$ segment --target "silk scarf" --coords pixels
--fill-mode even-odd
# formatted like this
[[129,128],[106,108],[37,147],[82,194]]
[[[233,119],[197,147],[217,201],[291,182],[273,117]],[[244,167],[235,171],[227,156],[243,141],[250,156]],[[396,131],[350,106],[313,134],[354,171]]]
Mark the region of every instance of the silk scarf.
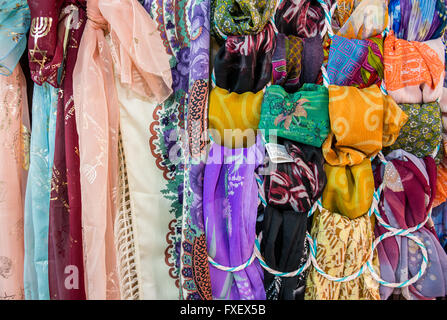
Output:
[[398,38],[410,41],[426,41],[431,39],[435,39],[440,37],[447,23],[446,18],[446,7],[444,1],[438,0],[433,1],[413,0],[390,0],[388,5],[390,20],[390,26]]
[[[258,188],[255,176],[255,170],[263,163],[265,154],[262,140],[259,135],[255,144],[248,148],[230,149],[212,143],[204,171],[203,204],[203,213],[207,245],[208,255],[218,263],[225,266],[237,266],[245,263],[251,256],[253,252],[256,228]],[[265,300],[265,292],[263,284],[263,271],[257,258],[251,264],[242,270],[235,272],[223,271],[209,264],[212,294],[214,299],[245,300]]]
[[416,157],[421,158],[432,155],[433,153],[441,143],[442,135],[441,115],[440,110],[439,103],[433,102],[434,103],[422,104],[399,104],[399,107],[408,115],[408,120],[401,129],[399,135],[394,144],[387,148],[387,151],[391,150],[402,149],[415,155]]
[[374,178],[370,159],[366,158],[361,163],[351,166],[332,166],[328,164],[324,164],[324,170],[327,177],[327,183],[324,189],[322,200],[323,207],[332,212],[336,212],[351,219],[355,219],[367,213],[370,208],[372,202],[374,190]]
[[432,218],[434,223],[434,227],[439,240],[441,245],[444,249],[446,252],[447,250],[447,211],[446,209],[447,203],[444,202],[438,206],[433,208],[432,214]]
[[327,110],[328,104],[328,91],[326,87],[314,84],[304,84],[300,90],[292,94],[288,94],[280,85],[272,85],[266,89],[262,103],[261,114],[261,118],[259,124],[259,129],[265,129],[264,136],[268,142],[271,134],[273,135],[317,147],[321,147],[329,132],[329,115]]
[[329,87],[329,111],[331,131],[322,146],[323,150],[323,154],[327,163],[333,166],[353,165],[361,163],[365,158],[374,156],[384,147],[392,145],[398,137],[400,129],[406,122],[408,117],[398,106],[390,96],[384,96],[376,85],[362,89],[358,89],[354,87],[342,87],[331,85]]
[[374,84],[380,85],[383,74],[383,40],[381,35],[363,40],[351,39],[334,35],[332,39],[328,57],[327,70],[330,84],[342,86],[353,86],[361,88],[366,88]]
[[[74,99],[76,103],[76,122],[79,134],[79,142],[82,195],[83,223],[85,242],[87,295],[89,299],[119,299],[120,296],[114,240],[114,222],[117,204],[113,194],[117,188],[118,156],[119,105],[113,73],[114,69],[122,84],[130,88],[140,96],[163,102],[171,92],[171,76],[167,55],[148,48],[155,44],[161,47],[161,42],[154,26],[143,7],[134,0],[126,0],[111,3],[99,0],[90,2],[87,8],[88,19],[86,29],[80,44],[79,55],[74,72]],[[147,34],[135,24],[143,24],[152,31]],[[125,17],[132,17],[133,24],[121,24]],[[105,32],[110,31],[108,43],[105,37]],[[84,87],[82,83],[91,83]],[[146,52],[153,52],[150,56]]]
[[30,146],[30,163],[26,193],[24,225],[25,229],[25,244],[24,276],[25,296],[26,300],[50,300],[48,273],[48,243],[49,215],[52,169],[53,167],[56,127],[56,119],[58,99],[57,89],[45,82],[42,86],[34,84],[32,107],[32,132]]
[[[376,183],[384,181],[385,185],[379,207],[380,212],[386,223],[398,228],[410,228],[424,221],[432,205],[434,197],[436,180],[436,166],[434,161],[430,156],[423,159],[417,158],[413,155],[402,150],[395,150],[386,157],[389,162],[385,167],[381,165],[377,167],[375,173]],[[412,233],[423,242],[427,249],[429,263],[423,276],[413,284],[402,289],[403,296],[407,299],[424,299],[445,296],[447,284],[446,272],[447,268],[447,256],[440,244],[433,226],[427,225]],[[381,278],[390,282],[401,282],[409,279],[416,275],[420,268],[422,257],[416,244],[405,237],[392,237],[386,239],[378,245],[377,250],[379,256]],[[387,299],[393,292],[393,288],[381,286],[380,291],[382,299]],[[377,223],[375,231],[376,238],[387,231],[386,230]]]
[[276,5],[276,0],[259,0],[255,1],[243,0],[213,0],[212,5],[211,21],[212,27],[216,35],[220,35],[223,34],[228,36],[237,35],[252,35],[261,32],[267,24],[274,13]]
[[[335,277],[341,277],[348,276],[358,271],[363,264],[368,260],[370,253],[372,241],[374,240],[373,228],[373,224],[370,218],[366,215],[352,220],[337,213],[332,213],[323,208],[321,211],[317,210],[314,215],[311,233],[312,238],[317,240],[317,254],[316,259],[319,266],[325,273]],[[369,270],[364,271],[360,276],[352,280],[344,282],[330,281],[317,272],[315,268],[311,267],[307,278],[305,296],[305,300],[380,300],[379,289],[379,285],[372,277]],[[378,268],[378,261],[376,255],[373,260],[373,266],[376,271]]]
[[261,110],[261,106],[264,94],[260,91],[256,93],[248,92],[240,94],[228,91],[219,87],[215,87],[210,94],[209,113],[208,117],[209,121],[210,134],[212,135],[214,141],[229,148],[234,148],[249,147],[255,143],[256,134],[259,122]]
[[257,92],[263,89],[270,80],[272,71],[272,58],[275,47],[275,33],[271,24],[268,24],[261,32],[255,35],[237,36],[230,36],[225,40],[225,44],[220,48],[215,57],[214,62],[214,72],[216,85],[231,92],[235,92],[240,94],[248,91]]
[[445,56],[444,51],[444,46],[441,38],[430,40],[425,42],[409,41],[396,38],[392,30],[387,36],[384,42],[384,78],[387,91],[390,96],[398,103],[428,103],[433,102],[442,96],[443,81],[445,76],[444,63]]

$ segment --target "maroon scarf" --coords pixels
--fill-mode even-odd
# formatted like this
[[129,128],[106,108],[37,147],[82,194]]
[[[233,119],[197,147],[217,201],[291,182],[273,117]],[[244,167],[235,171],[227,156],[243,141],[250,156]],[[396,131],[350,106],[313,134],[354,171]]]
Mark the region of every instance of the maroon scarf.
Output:
[[[48,258],[50,295],[51,299],[72,300],[85,300],[82,240],[81,217],[81,196],[79,170],[78,137],[76,127],[73,100],[72,74],[76,61],[78,48],[86,20],[86,0],[29,0],[32,22],[29,45],[30,68],[33,79],[36,83],[40,84],[46,81],[52,85],[60,88],[57,112],[56,135],[49,218],[49,239]],[[64,21],[71,16],[73,18],[69,24],[67,45],[65,51],[63,44],[64,35],[66,30]]]

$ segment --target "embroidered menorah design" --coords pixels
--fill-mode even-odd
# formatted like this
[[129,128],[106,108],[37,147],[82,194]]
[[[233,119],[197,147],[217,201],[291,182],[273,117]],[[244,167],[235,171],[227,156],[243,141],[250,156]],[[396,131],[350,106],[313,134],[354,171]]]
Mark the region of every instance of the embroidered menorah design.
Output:
[[[52,24],[52,17],[37,17],[32,19],[30,31],[31,36],[34,38],[34,48],[29,50],[30,56],[30,62],[35,62],[40,65],[41,69],[43,68],[46,61],[46,56],[47,50],[40,50],[37,43],[39,38],[45,37],[49,32],[51,28]],[[35,56],[40,53],[40,58]]]

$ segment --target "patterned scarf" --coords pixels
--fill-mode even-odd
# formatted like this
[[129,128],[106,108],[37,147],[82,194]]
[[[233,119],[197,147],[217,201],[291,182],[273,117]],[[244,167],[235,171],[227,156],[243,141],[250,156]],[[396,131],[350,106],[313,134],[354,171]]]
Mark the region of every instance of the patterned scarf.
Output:
[[334,35],[330,47],[327,68],[330,83],[334,85],[345,86],[353,86],[361,88],[366,88],[374,84],[380,85],[383,74],[382,54],[383,50],[383,41],[381,35],[365,40],[350,39]]
[[292,94],[288,94],[281,86],[273,85],[267,88],[263,99],[261,111],[261,119],[259,123],[259,129],[265,129],[265,140],[269,141],[271,135],[273,135],[317,147],[321,147],[328,134],[330,129],[329,125],[328,102],[328,91],[326,87],[314,84],[304,84],[300,90]]
[[414,155],[419,158],[423,158],[432,154],[440,144],[442,139],[442,131],[440,107],[438,102],[432,102],[434,103],[422,104],[399,104],[399,107],[408,115],[408,120],[401,129],[398,137],[394,144],[387,148],[386,153],[390,150],[402,149]]
[[[442,94],[444,75],[444,61],[445,57],[444,52],[444,46],[441,38],[424,42],[409,41],[396,38],[391,30],[384,42],[384,78],[387,91],[390,96],[398,103],[429,103],[437,100]],[[411,65],[408,61],[412,61]]]
[[276,6],[276,0],[258,0],[254,1],[246,0],[212,0],[211,23],[215,35],[221,35],[222,33],[228,36],[237,35],[253,35],[261,32],[269,21],[273,14]]
[[4,30],[0,33],[0,75],[5,75],[7,76],[11,74],[19,61],[22,54],[26,47],[27,40],[26,35],[30,25],[30,13],[28,5],[25,0],[3,0],[0,4],[0,24]]
[[215,57],[214,64],[214,72],[217,86],[231,92],[242,93],[249,91],[256,92],[262,90],[271,79],[272,69],[272,58],[275,47],[275,35],[272,24],[268,24],[265,29],[256,35],[238,36],[230,36],[226,39],[225,43],[219,50]]
[[[255,177],[255,170],[263,163],[265,154],[262,138],[258,136],[257,143],[248,148],[230,149],[212,144],[204,171],[203,196],[203,213],[206,236],[208,255],[221,265],[230,267],[244,264],[251,256],[253,252],[256,230],[258,187]],[[248,267],[236,272],[229,272],[218,269],[209,263],[212,293],[214,299],[244,300],[265,300],[265,292],[263,284],[263,271],[257,258]]]
[[[434,161],[430,156],[423,159],[417,158],[413,155],[402,150],[395,150],[386,157],[389,162],[386,166],[379,165],[375,172],[376,184],[386,181],[379,207],[380,212],[385,222],[397,228],[410,228],[424,221],[432,204],[434,198],[436,179],[436,166]],[[446,296],[447,290],[447,256],[440,244],[433,226],[428,223],[424,227],[412,233],[423,242],[427,249],[429,263],[423,276],[412,285],[400,289],[406,299],[423,299]],[[421,265],[422,257],[416,244],[412,241],[405,237],[392,237],[384,240],[377,247],[380,263],[380,274],[382,279],[391,282],[400,282],[408,280],[417,274]],[[380,286],[381,299],[387,299],[393,292],[393,288]],[[376,238],[385,233],[386,229],[377,224],[375,230]]]
[[390,96],[384,96],[376,85],[362,89],[358,89],[354,87],[342,87],[331,85],[329,87],[329,111],[331,128],[331,132],[323,144],[323,154],[327,162],[332,166],[347,165],[351,166],[362,162],[365,158],[375,156],[383,147],[392,145],[398,137],[400,129],[405,123],[408,117],[398,106]]
[[323,166],[324,160],[320,149],[310,146],[286,140],[284,144],[286,151],[290,155],[294,162],[288,163],[280,163],[276,164],[276,170],[272,171],[266,178],[265,187],[266,185],[266,196],[268,204],[278,209],[288,211],[292,210],[299,213],[307,213],[315,201],[320,197],[326,182],[326,177],[323,170]]
[[[275,21],[278,31],[287,35],[292,35],[304,38],[314,37],[322,32],[324,25],[324,12],[322,7],[317,1],[299,0],[283,0],[276,11],[275,17]],[[329,9],[332,5],[333,0],[325,0],[325,3],[328,5]]]
[[395,32],[396,37],[410,41],[426,41],[431,39],[435,39],[440,37],[447,24],[446,17],[447,10],[443,0],[435,0],[431,1],[419,0],[390,0],[388,5],[391,29]]

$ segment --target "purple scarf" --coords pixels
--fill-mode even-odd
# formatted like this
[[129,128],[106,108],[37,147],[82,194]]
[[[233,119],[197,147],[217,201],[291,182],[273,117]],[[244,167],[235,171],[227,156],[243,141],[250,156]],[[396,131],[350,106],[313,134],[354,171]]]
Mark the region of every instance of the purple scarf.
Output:
[[[214,144],[212,145],[209,153],[204,175],[203,212],[208,253],[217,263],[229,267],[237,266],[246,262],[252,255],[254,246],[258,198],[258,188],[255,176],[255,170],[263,163],[265,151],[262,141],[258,135],[257,143],[248,148],[230,149]],[[238,272],[228,272],[220,270],[210,264],[210,274],[213,299],[246,300],[266,300],[263,282],[263,271],[257,259],[249,266]]]

